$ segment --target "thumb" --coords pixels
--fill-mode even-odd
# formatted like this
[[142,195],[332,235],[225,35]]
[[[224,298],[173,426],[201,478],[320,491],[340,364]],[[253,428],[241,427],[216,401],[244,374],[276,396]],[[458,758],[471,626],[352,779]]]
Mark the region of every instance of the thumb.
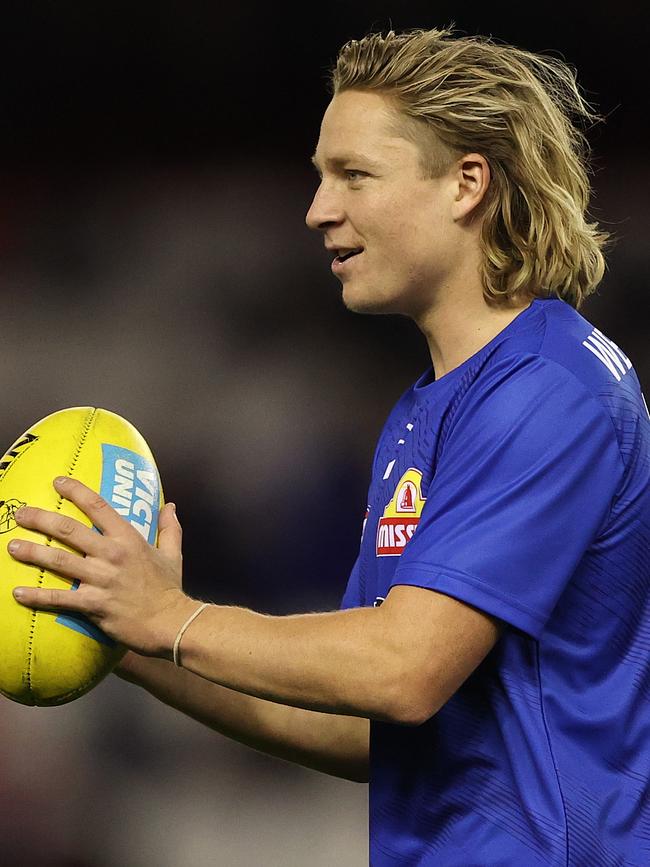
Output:
[[161,511],[159,519],[159,525],[158,548],[167,556],[171,558],[180,560],[182,557],[182,529],[177,517],[174,503],[167,503]]

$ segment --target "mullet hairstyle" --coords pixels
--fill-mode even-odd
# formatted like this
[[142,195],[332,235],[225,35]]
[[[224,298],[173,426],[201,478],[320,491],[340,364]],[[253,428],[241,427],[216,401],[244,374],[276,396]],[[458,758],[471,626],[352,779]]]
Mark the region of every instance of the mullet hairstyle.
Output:
[[461,155],[477,151],[488,160],[492,177],[482,209],[481,248],[483,255],[480,273],[487,304],[509,303],[514,297],[559,297],[577,309],[596,288],[606,268],[603,253],[610,235],[586,220],[590,194],[589,145],[583,133],[573,124],[573,118],[592,124],[600,119],[580,94],[574,70],[563,61],[494,42],[488,36],[454,37],[453,24],[449,29],[412,30],[401,33],[372,33],[359,40],[351,40],[342,47],[329,77],[332,95],[348,90],[376,91],[392,99],[405,120],[399,132],[421,146],[425,175],[439,178]]

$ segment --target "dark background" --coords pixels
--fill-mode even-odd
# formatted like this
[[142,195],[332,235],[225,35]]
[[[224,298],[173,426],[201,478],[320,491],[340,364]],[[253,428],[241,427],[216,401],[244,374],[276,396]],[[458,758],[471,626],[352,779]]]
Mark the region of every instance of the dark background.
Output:
[[[320,240],[306,230],[303,219],[317,182],[309,161],[327,100],[326,75],[342,43],[374,29],[444,26],[454,21],[461,34],[486,34],[534,51],[549,52],[575,66],[587,97],[607,121],[588,132],[594,151],[592,216],[617,237],[602,287],[581,312],[626,351],[648,391],[650,363],[647,335],[648,125],[647,72],[649,16],[637,3],[560,4],[340,3],[308,5],[195,2],[93,3],[4,3],[0,27],[0,275],[3,344],[1,437],[7,446],[37,419],[67,405],[103,406],[129,418],[144,434],[157,457],[167,497],[176,501],[185,532],[186,588],[197,597],[278,613],[336,608],[357,550],[374,441],[392,403],[429,362],[425,342],[411,323],[397,317],[360,317],[345,311]],[[111,676],[89,695],[61,709],[29,709],[5,702],[1,716],[0,860],[39,867],[138,865],[361,865],[366,859],[365,788],[319,776],[234,746]]]

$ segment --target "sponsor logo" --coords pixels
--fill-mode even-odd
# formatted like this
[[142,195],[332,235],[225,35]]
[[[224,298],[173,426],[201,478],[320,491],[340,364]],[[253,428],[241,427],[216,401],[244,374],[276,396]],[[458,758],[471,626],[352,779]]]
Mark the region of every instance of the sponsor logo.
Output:
[[115,509],[123,517],[151,544],[155,543],[157,528],[160,494],[158,475],[153,465],[140,455],[123,448],[103,444],[103,469],[101,494]]
[[32,434],[26,433],[19,439],[3,457],[0,463],[0,479],[2,479],[16,459],[26,452],[31,445],[38,440],[38,436]]
[[9,532],[17,527],[15,517],[15,513],[18,508],[26,505],[26,502],[13,498],[5,501],[0,499],[0,534]]
[[376,544],[376,553],[377,557],[388,556],[399,556],[413,536],[417,528],[425,501],[421,494],[421,485],[422,473],[413,467],[406,471],[397,484],[394,495],[386,506],[378,524]]

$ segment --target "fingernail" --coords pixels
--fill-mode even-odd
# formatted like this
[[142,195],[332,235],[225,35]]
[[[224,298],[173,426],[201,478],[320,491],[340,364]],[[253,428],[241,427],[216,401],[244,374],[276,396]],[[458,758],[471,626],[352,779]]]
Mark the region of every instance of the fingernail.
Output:
[[13,590],[13,594],[16,599],[19,599],[23,597],[24,593],[24,591],[20,588],[16,588]]
[[19,550],[20,546],[20,542],[17,540],[12,540],[8,545],[8,550],[12,553],[13,553]]
[[59,487],[63,486],[68,482],[68,478],[59,476],[55,480],[55,484]]

